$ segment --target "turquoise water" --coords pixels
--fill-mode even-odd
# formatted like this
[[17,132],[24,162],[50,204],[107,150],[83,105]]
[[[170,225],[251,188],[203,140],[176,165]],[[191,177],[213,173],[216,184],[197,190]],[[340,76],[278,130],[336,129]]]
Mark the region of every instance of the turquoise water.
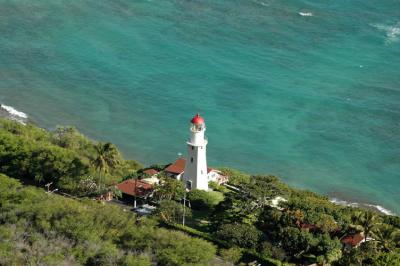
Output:
[[235,0],[227,1],[209,0],[131,1],[127,0],[81,1],[53,0],[0,0],[0,101],[28,114],[37,123],[49,129],[61,124],[74,125],[94,139],[109,140],[119,145],[127,158],[134,158],[146,164],[173,161],[179,152],[186,153],[185,141],[188,136],[188,122],[194,113],[199,112],[205,117],[208,128],[209,146],[209,165],[234,167],[248,172],[277,174],[292,185],[346,200],[380,205],[400,214],[400,2],[396,0],[364,1],[319,1]]

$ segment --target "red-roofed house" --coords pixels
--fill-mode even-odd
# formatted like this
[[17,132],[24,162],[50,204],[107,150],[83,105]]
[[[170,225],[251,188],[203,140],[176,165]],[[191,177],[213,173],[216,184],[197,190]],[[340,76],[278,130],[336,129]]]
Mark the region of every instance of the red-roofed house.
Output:
[[209,183],[211,181],[218,183],[220,185],[228,182],[229,178],[229,177],[225,175],[220,171],[216,169],[210,168],[207,169],[208,175],[208,179]]
[[153,187],[152,185],[137,179],[128,179],[130,180],[126,180],[116,186],[124,194],[136,197],[142,197],[146,196],[153,191]]
[[[148,169],[143,171],[144,175],[145,173],[145,178],[141,179],[142,181],[152,185],[159,184],[159,180],[160,181],[158,177],[159,172],[157,170],[153,169]],[[149,177],[146,177],[147,176]]]
[[172,177],[176,178],[177,180],[181,180],[182,177],[184,172],[186,160],[184,158],[180,158],[166,168],[164,171],[169,175]]
[[300,229],[305,230],[307,230],[312,231],[317,229],[317,226],[312,224],[305,223],[301,223],[303,224],[300,224]]
[[345,245],[346,248],[350,248],[357,247],[362,243],[365,242],[364,235],[363,233],[357,233],[355,234],[351,234],[346,236],[341,239],[341,243]]
[[[177,180],[181,180],[183,176],[185,168],[186,161],[184,158],[180,158],[166,168],[165,171],[168,175],[177,179]],[[218,184],[222,184],[227,182],[228,181],[228,177],[224,175],[218,170],[211,168],[207,168],[207,174],[209,183],[211,181],[217,182]]]
[[134,205],[135,208],[136,206],[136,200],[138,197],[141,198],[145,198],[150,194],[152,193],[153,189],[153,185],[150,184],[137,179],[128,179],[130,180],[126,180],[121,183],[117,185],[117,187],[122,193],[123,199],[127,201],[133,201]]
[[148,175],[152,177],[157,175],[159,172],[156,170],[151,168],[151,169],[144,170],[143,173]]

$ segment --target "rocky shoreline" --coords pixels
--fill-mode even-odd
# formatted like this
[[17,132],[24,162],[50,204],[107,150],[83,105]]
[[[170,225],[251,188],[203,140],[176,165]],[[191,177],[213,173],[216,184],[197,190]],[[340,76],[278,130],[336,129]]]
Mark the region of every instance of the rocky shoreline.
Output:
[[15,109],[13,107],[2,104],[0,106],[0,117],[3,118],[9,119],[25,125],[25,124],[29,122],[28,120],[28,116],[26,114]]
[[[358,207],[383,214],[388,215],[397,215],[391,211],[386,209],[382,206],[378,205],[363,203],[347,201],[342,199],[343,197],[342,195],[338,197],[330,195],[330,201],[338,205],[354,207]],[[9,119],[15,121],[24,125],[31,122],[26,114],[15,109],[13,107],[2,104],[0,106],[0,118]]]

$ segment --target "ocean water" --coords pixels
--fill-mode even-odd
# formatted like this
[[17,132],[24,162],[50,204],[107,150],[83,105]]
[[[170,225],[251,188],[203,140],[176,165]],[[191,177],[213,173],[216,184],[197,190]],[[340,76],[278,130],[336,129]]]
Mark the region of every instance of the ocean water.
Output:
[[92,0],[73,1],[61,0],[0,0],[0,102],[28,114],[31,119],[47,129],[59,125],[74,125],[94,139],[112,141],[120,147],[127,158],[134,158],[146,164],[172,162],[179,152],[185,154],[189,120],[197,111],[206,118],[208,139],[208,158],[210,166],[227,166],[254,173],[269,173],[278,175],[291,185],[315,191],[337,199],[381,206],[400,214],[400,4],[398,0],[343,1],[291,0],[287,1],[269,0],[111,0],[98,1]]

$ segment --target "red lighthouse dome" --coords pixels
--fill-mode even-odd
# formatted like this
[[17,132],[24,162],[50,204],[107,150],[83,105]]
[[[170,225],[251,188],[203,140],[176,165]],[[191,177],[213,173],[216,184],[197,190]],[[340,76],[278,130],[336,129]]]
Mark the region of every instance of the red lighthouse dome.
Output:
[[192,118],[191,122],[192,124],[196,124],[196,125],[200,124],[204,124],[205,122],[204,118],[203,118],[198,114],[197,114]]

